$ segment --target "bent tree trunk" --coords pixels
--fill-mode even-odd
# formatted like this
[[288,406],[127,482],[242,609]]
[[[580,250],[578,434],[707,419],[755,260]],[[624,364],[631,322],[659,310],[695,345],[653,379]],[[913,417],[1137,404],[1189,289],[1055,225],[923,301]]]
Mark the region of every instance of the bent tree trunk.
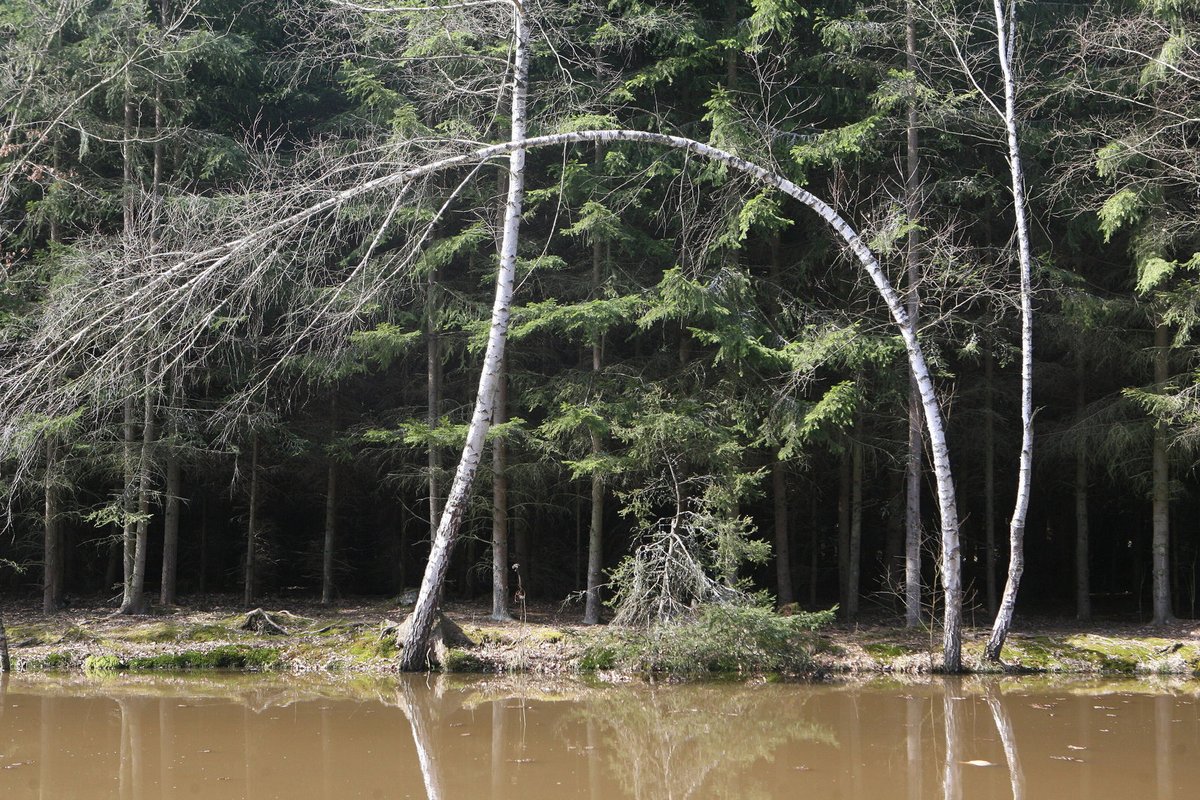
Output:
[[1012,623],[1017,593],[1025,562],[1024,537],[1031,486],[1033,445],[1032,362],[1033,336],[1031,274],[1031,251],[1016,110],[1015,80],[1011,69],[1016,25],[1016,6],[1010,2],[1006,13],[1003,0],[993,0],[999,63],[1003,77],[1005,101],[1004,118],[1007,135],[1012,193],[1016,223],[1020,277],[1021,330],[1021,401],[1022,441],[1019,461],[1017,490],[1014,510],[1010,525],[1010,555],[1007,581],[989,640],[985,648],[985,659],[998,663],[1004,642]]
[[[875,285],[903,339],[910,367],[919,388],[936,485],[941,529],[941,569],[943,585],[943,670],[953,672],[961,671],[961,636],[962,614],[961,555],[956,497],[943,415],[924,352],[900,295],[894,289],[872,251],[849,223],[829,205],[786,178],[722,150],[690,139],[643,131],[597,130],[538,136],[485,147],[468,154],[457,155],[368,182],[315,205],[279,224],[294,224],[359,194],[402,186],[425,175],[509,153],[522,159],[527,149],[587,142],[640,142],[684,150],[708,160],[719,162],[795,199],[812,209],[842,238]],[[442,582],[465,507],[468,488],[475,475],[490,416],[494,390],[507,329],[513,281],[513,264],[502,258],[497,278],[497,290],[484,366],[468,436],[426,570],[414,615],[420,614],[408,631],[401,666],[410,669],[425,668],[424,646],[434,621],[434,607],[429,601]],[[517,222],[506,217],[506,233],[517,230]],[[259,233],[266,236],[277,228],[270,225]],[[524,71],[519,78],[524,92]]]

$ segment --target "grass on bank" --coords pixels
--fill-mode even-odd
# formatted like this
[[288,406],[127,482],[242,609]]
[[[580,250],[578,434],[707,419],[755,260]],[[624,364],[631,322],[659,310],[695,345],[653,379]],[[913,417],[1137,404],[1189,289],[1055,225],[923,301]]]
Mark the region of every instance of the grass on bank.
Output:
[[781,616],[768,608],[753,606],[708,605],[686,618],[656,624],[646,630],[620,629],[610,631],[586,649],[578,667],[584,671],[618,671],[630,673],[690,677],[776,673],[798,675],[813,672],[813,657],[822,644],[816,632],[834,620],[834,610]]

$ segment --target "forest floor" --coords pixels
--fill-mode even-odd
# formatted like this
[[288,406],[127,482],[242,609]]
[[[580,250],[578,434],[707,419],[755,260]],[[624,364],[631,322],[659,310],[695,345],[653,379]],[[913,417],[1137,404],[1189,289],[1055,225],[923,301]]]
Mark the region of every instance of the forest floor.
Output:
[[[33,604],[9,603],[2,606],[14,667],[18,671],[76,670],[103,671],[225,669],[376,674],[396,671],[396,644],[385,626],[403,621],[408,609],[394,601],[371,599],[325,607],[314,603],[265,599],[262,606],[283,631],[274,633],[242,629],[248,614],[230,596],[182,607],[157,607],[146,616],[120,616],[109,606],[83,604],[46,617]],[[1005,671],[1102,675],[1171,674],[1200,676],[1200,621],[1184,621],[1157,627],[1104,619],[1087,625],[1059,618],[1019,619],[1004,651]],[[451,603],[446,612],[464,636],[449,642],[449,671],[566,674],[578,672],[584,656],[612,633],[604,626],[581,626],[579,608],[537,603],[517,612],[518,619],[498,622],[489,618],[489,607],[481,604]],[[903,629],[882,621],[826,627],[816,638],[814,661],[817,675],[934,672],[940,660],[940,636],[936,631]],[[964,634],[964,662],[976,671],[998,671],[979,664],[988,629],[971,627]]]

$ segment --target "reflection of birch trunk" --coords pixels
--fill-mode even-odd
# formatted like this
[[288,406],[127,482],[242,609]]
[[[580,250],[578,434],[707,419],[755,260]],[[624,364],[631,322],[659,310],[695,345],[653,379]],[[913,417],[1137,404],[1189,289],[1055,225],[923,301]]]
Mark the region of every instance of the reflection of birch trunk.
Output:
[[960,755],[959,748],[960,734],[959,730],[960,716],[959,711],[961,701],[953,697],[953,691],[959,688],[957,683],[947,683],[943,699],[945,746],[945,757],[943,775],[943,800],[961,800],[962,796]]
[[440,800],[442,795],[440,775],[434,758],[428,704],[416,697],[411,682],[406,681],[397,689],[396,696],[397,704],[409,721],[425,788],[427,800]]
[[1024,777],[1015,743],[1015,737],[1012,722],[994,686],[990,684],[984,697],[990,709],[1001,740],[1009,772],[1013,800],[1024,800]]

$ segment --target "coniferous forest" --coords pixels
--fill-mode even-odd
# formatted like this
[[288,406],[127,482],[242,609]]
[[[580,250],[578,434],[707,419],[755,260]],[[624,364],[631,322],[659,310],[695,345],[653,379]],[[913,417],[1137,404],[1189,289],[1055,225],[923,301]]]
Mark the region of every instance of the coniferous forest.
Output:
[[945,668],[958,670],[960,625],[991,626],[995,657],[1016,613],[1161,622],[1196,615],[1200,537],[1196,323],[1200,317],[1200,4],[1191,0],[733,0],[650,3],[637,0],[8,0],[0,6],[0,427],[0,592],[56,611],[84,596],[132,614],[213,594],[322,600],[418,591],[411,635],[427,635],[438,600],[480,602],[507,618],[516,599],[574,603],[581,621],[641,624],[709,603],[756,601],[908,623],[944,620]]

